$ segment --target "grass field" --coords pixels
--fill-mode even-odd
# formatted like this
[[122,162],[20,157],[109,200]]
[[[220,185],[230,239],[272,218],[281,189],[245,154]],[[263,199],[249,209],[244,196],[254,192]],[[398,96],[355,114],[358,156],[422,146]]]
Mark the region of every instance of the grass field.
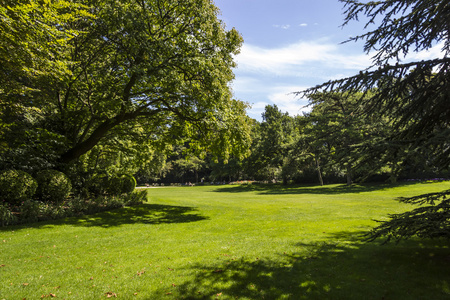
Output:
[[148,189],[149,202],[137,207],[131,207],[84,217],[0,229],[0,299],[104,299],[108,298],[135,299],[450,299],[450,251],[448,241],[408,241],[397,244],[363,243],[361,236],[376,224],[373,219],[384,220],[389,213],[398,213],[412,208],[393,199],[398,196],[408,196],[450,188],[450,182],[403,184],[397,186],[373,185],[348,187],[341,185],[318,187],[238,186],[170,187]]

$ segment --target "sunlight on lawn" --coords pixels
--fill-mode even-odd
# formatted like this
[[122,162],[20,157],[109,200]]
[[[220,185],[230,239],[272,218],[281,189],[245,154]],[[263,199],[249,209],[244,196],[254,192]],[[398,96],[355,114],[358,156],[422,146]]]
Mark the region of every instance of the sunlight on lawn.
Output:
[[394,201],[395,196],[413,194],[419,191],[437,191],[449,188],[449,182],[430,184],[408,184],[391,187],[384,185],[357,186],[350,188],[338,185],[322,187],[242,186],[169,187],[149,190],[149,202],[137,207],[130,207],[79,218],[4,228],[0,230],[0,299],[33,299],[54,296],[65,299],[86,299],[116,297],[126,299],[382,299],[446,299],[450,298],[449,283],[450,254],[447,241],[410,241],[382,246],[377,243],[364,243],[361,236],[376,224],[372,219],[383,219],[390,213],[403,211],[409,207]]

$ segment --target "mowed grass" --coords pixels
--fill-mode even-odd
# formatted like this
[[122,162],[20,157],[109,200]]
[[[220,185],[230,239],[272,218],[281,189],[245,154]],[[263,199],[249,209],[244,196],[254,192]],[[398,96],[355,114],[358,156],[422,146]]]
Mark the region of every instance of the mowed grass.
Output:
[[108,298],[135,299],[450,299],[450,252],[448,241],[412,240],[397,244],[363,243],[361,236],[377,224],[372,219],[384,220],[389,213],[398,213],[413,208],[394,200],[399,196],[408,196],[449,189],[450,182],[395,185],[358,185],[349,188],[343,185],[290,187],[278,186],[231,186],[169,187],[148,189],[149,202],[137,207],[131,207],[84,217],[0,229],[0,299],[104,299]]

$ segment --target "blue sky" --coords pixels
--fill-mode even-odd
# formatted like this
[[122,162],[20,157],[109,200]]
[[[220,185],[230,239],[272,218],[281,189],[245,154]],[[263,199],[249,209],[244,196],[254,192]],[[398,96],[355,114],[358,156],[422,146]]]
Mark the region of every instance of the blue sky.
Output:
[[[284,112],[295,115],[305,110],[306,100],[297,98],[290,93],[302,90],[330,80],[351,76],[371,65],[371,55],[364,54],[362,43],[341,43],[350,37],[363,33],[365,23],[355,21],[342,28],[344,16],[343,4],[337,0],[215,0],[215,4],[221,11],[219,18],[223,20],[228,29],[236,28],[245,39],[240,53],[236,58],[238,66],[234,71],[236,78],[232,85],[235,98],[247,102],[253,106],[247,111],[250,117],[260,120],[265,106],[275,104]],[[423,60],[427,55],[422,55]]]

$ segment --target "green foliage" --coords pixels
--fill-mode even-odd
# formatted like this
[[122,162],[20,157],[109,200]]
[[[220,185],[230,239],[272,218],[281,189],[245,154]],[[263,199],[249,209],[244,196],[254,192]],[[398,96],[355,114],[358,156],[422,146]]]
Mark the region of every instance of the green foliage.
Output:
[[134,191],[128,194],[124,200],[125,205],[128,206],[133,206],[142,204],[147,201],[147,197],[148,195],[146,190],[134,190]]
[[121,194],[123,189],[122,186],[123,181],[120,175],[115,174],[113,175],[108,177],[107,183],[106,190],[105,189],[106,194],[114,196],[116,195],[120,195]]
[[[127,174],[115,174],[111,176],[109,176],[106,180],[106,184],[105,192],[109,195],[113,195],[128,194],[133,192],[136,186],[136,182],[135,178],[131,175]],[[105,180],[105,178],[102,179]]]
[[177,159],[175,159],[169,162],[166,169],[168,173],[167,176],[172,176],[173,180],[183,183],[187,181],[195,180],[196,184],[199,182],[198,178],[198,174],[205,168],[206,162],[198,157],[189,155],[184,155],[181,152],[176,155]]
[[44,202],[36,200],[26,200],[14,206],[7,203],[0,204],[0,226],[5,226],[19,224],[23,224],[60,219],[73,216],[80,216],[86,214],[91,214],[99,212],[106,211],[122,207],[125,205],[130,206],[139,205],[146,201],[147,195],[146,191],[136,191],[128,194],[123,194],[115,196],[111,195],[106,195],[90,197],[84,197],[74,196],[67,199],[64,203],[50,202]]
[[135,178],[131,175],[127,174],[114,174],[116,175],[109,176],[106,182],[106,186],[105,191],[108,195],[112,195],[129,194],[133,192],[136,186],[136,182]]
[[81,19],[89,20],[92,16],[85,5],[71,1],[62,0],[58,1],[16,0],[18,1],[5,0],[0,7],[0,29],[2,33],[0,40],[0,93],[2,100],[11,100],[15,103],[25,102],[27,93],[38,91],[40,87],[33,84],[33,80],[39,80],[44,79],[51,80],[58,76],[70,75],[70,65],[64,52],[71,48],[69,44],[70,40],[81,33],[76,27],[68,25]]
[[[71,198],[65,205],[67,208],[65,213],[69,216],[81,216],[81,215],[98,213],[99,212],[111,210],[122,207],[125,203],[127,198],[121,196],[99,195],[101,196],[97,196],[85,197],[76,196]],[[55,211],[61,208],[61,206],[56,206],[54,207],[48,207]]]
[[42,202],[34,200],[26,200],[19,206],[20,218],[20,223],[30,223],[37,222],[42,212],[41,208],[43,204]]
[[450,198],[449,200],[450,189],[442,192],[424,194],[411,197],[402,197],[398,199],[400,202],[418,206],[413,210],[398,214],[392,214],[389,221],[381,221],[381,225],[373,229],[367,236],[368,241],[373,241],[379,238],[385,238],[385,243],[394,240],[398,241],[416,236],[423,238],[443,238],[450,239],[450,231],[448,230],[450,226]]
[[38,185],[36,181],[32,176],[25,172],[20,170],[7,170],[0,173],[0,198],[8,203],[13,204],[18,204],[21,202],[32,198],[36,191]]
[[[450,97],[450,83],[448,73],[450,46],[450,29],[448,25],[450,2],[443,0],[422,0],[376,1],[362,2],[351,0],[340,0],[345,3],[346,11],[345,24],[362,16],[367,17],[366,32],[349,40],[352,41],[364,40],[364,51],[368,53],[375,51],[372,67],[349,78],[330,81],[299,93],[313,98],[323,93],[344,93],[357,97],[364,107],[361,111],[362,115],[367,118],[374,114],[388,117],[391,124],[390,129],[385,136],[379,137],[368,152],[368,157],[387,163],[391,170],[393,182],[405,164],[420,160],[426,161],[425,169],[433,168],[443,170],[450,168],[450,149],[448,139],[450,131],[450,107],[447,102]],[[448,231],[450,227],[446,210],[446,200],[399,215],[394,215],[391,221],[383,223],[372,236],[376,238],[386,234],[390,238],[410,237],[417,235],[424,237],[437,237],[441,231]],[[437,45],[441,48],[439,56],[431,59],[404,63],[402,59],[412,52],[426,51]],[[369,30],[373,24],[379,24],[375,29]],[[441,197],[449,192],[444,192]]]
[[95,196],[105,194],[109,186],[109,178],[107,174],[105,173],[99,173],[101,174],[97,174],[93,175],[89,183],[88,184],[88,188],[90,193]]
[[89,188],[93,195],[105,195],[103,194],[112,195],[129,194],[133,192],[136,186],[136,179],[132,175],[128,174],[116,174],[110,175],[104,173],[93,176]]
[[368,108],[364,104],[364,100],[370,97],[372,93],[368,92],[364,95],[357,93],[353,94],[334,92],[318,93],[311,95],[310,103],[313,105],[312,110],[307,116],[302,139],[304,149],[319,157],[326,169],[333,169],[338,173],[344,173],[348,184],[352,183],[354,179],[366,178],[370,175],[379,172],[381,167],[399,161],[391,157],[374,161],[372,149],[376,147],[380,148],[379,140],[385,138],[392,129],[388,115],[366,115],[362,113]]
[[9,205],[7,204],[9,203],[0,203],[0,225],[1,227],[6,226],[11,224],[15,224],[17,220],[17,217],[13,214]]
[[267,105],[262,116],[263,122],[253,124],[251,155],[244,163],[247,174],[253,178],[258,179],[271,180],[286,179],[291,175],[286,172],[281,172],[286,158],[292,148],[296,132],[294,129],[295,123],[294,118],[287,113],[282,113],[276,105]]
[[[209,180],[213,182],[222,182],[223,180],[227,181],[239,180],[243,175],[244,168],[243,167],[243,161],[238,159],[234,157],[230,157],[227,162],[220,160],[216,162],[210,162],[209,165],[211,172],[209,175]],[[197,182],[198,184],[198,179]]]
[[40,199],[44,201],[48,201],[60,203],[67,199],[71,192],[72,186],[69,178],[63,173],[59,171],[55,170],[43,170],[38,173],[36,177],[38,184],[37,195]]
[[136,180],[133,175],[128,174],[124,174],[120,176],[121,182],[121,193],[124,194],[129,194],[133,192],[135,190],[136,186]]
[[245,157],[249,146],[248,119],[245,115],[247,104],[233,99],[229,84],[233,79],[234,56],[241,50],[242,38],[236,29],[228,30],[218,18],[219,11],[210,0],[162,1],[137,2],[133,0],[101,0],[94,3],[87,1],[8,1],[0,9],[0,127],[0,169],[13,168],[26,170],[33,174],[44,169],[58,169],[69,175],[77,193],[85,193],[87,184],[84,178],[86,174],[97,174],[102,170],[109,174],[134,174],[142,168],[155,169],[162,167],[161,158],[174,143],[190,140],[192,152],[207,152],[217,157]]

